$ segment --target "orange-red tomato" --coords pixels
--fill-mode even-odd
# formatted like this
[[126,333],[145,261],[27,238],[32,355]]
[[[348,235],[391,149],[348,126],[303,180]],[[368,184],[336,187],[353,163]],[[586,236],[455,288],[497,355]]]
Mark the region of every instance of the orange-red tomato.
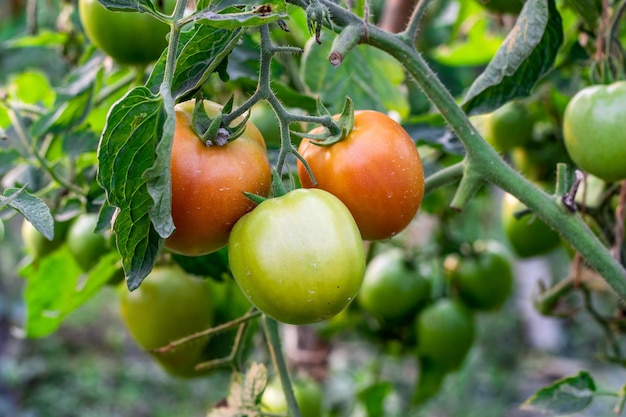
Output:
[[[176,230],[166,241],[165,245],[168,249],[189,256],[196,256],[212,252],[226,245],[230,231],[238,219],[254,207],[254,203],[244,195],[244,191],[262,196],[269,195],[271,183],[271,173],[265,143],[261,134],[252,123],[248,123],[245,131],[240,137],[222,146],[217,145],[207,146],[202,142],[192,127],[191,116],[195,101],[188,101],[176,105],[176,124],[171,161],[172,217]],[[205,100],[204,105],[209,116],[216,116],[222,109],[218,104]]]
[[[327,191],[338,197],[350,210],[365,240],[375,240],[388,238],[403,230],[414,217],[421,204],[424,192],[424,177],[421,159],[416,147],[408,133],[396,122],[384,114],[376,111],[355,111],[353,129],[345,139],[330,146],[319,146],[304,138],[299,147],[299,152],[308,163],[317,183],[316,187]],[[298,172],[303,187],[309,188],[315,187],[304,166],[298,160]],[[322,127],[311,130],[311,133],[322,133]]]

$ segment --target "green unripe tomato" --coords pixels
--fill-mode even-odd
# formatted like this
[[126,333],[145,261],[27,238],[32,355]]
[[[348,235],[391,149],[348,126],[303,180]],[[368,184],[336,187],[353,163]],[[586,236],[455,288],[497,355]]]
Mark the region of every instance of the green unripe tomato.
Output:
[[[297,403],[302,417],[322,417],[323,395],[320,385],[316,382],[307,378],[300,378],[291,380],[294,394]],[[261,406],[262,410],[272,413],[286,413],[288,410],[286,399],[280,383],[278,379],[273,379],[267,386],[261,397]]]
[[518,102],[509,102],[504,105],[493,112],[486,115],[482,123],[482,132],[486,141],[492,145],[497,150],[501,152],[508,152],[516,147],[523,146],[531,141],[532,137],[534,120],[527,108]]
[[421,275],[418,270],[407,261],[402,250],[394,249],[376,255],[367,266],[362,286],[357,297],[358,302],[364,310],[377,317],[387,320],[397,320],[417,311],[429,298],[431,287],[430,282]]
[[416,328],[418,340],[418,355],[445,371],[452,371],[460,367],[472,346],[475,334],[474,319],[469,310],[460,301],[444,298],[428,306],[419,313],[416,320]]
[[52,240],[49,240],[29,222],[24,220],[22,224],[21,233],[25,250],[25,252],[36,260],[37,260],[47,255],[57,249],[64,243],[67,232],[69,226],[69,222],[54,222],[54,236]]
[[67,238],[67,243],[70,251],[80,266],[86,271],[90,270],[98,261],[107,249],[108,243],[107,238],[102,234],[94,232],[98,221],[98,214],[88,213],[79,216],[74,220],[68,231]]
[[445,267],[451,281],[464,304],[473,309],[486,311],[498,309],[507,301],[513,291],[514,278],[511,258],[508,252],[498,241],[476,241],[472,253],[466,256],[452,255],[446,258]]
[[365,254],[360,232],[349,210],[336,196],[319,189],[296,189],[282,196],[265,200],[250,212],[239,219],[231,231],[228,246],[229,262],[233,276],[244,294],[259,310],[278,321],[293,324],[309,324],[333,317],[346,307],[356,296],[362,283],[365,266]]
[[[211,327],[214,322],[214,308],[210,288],[206,282],[185,273],[182,269],[172,266],[156,266],[137,289],[131,292],[124,286],[120,286],[120,312],[122,320],[130,334],[140,347],[146,350],[162,347],[173,341]],[[200,360],[207,340],[202,339],[178,346],[175,350],[160,354],[150,353],[171,374],[181,376],[196,376],[200,374],[193,369]]]
[[[157,60],[167,45],[166,34],[170,31],[169,26],[146,13],[127,11],[109,11],[96,0],[79,0],[78,5],[80,19],[87,36],[94,44],[117,62],[126,65],[145,65]],[[175,6],[177,0],[157,0],[154,7],[163,13],[170,14]]]
[[526,258],[546,254],[560,245],[561,239],[557,232],[552,229],[540,219],[531,214],[525,215],[518,219],[515,214],[521,212],[527,207],[514,196],[510,194],[505,194],[502,203],[502,216],[501,220],[504,234],[516,255],[522,258]]
[[563,133],[566,149],[574,163],[578,165],[581,169],[602,179],[609,182],[619,181],[626,178],[626,130],[623,122],[626,117],[626,81],[619,81],[607,86],[598,85],[585,88],[580,91],[571,99],[566,108],[563,118]]

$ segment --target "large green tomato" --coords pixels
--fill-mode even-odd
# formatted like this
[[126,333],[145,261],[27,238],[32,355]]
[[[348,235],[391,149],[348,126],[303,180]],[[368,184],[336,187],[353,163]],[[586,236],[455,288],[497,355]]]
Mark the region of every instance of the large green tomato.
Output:
[[67,242],[69,249],[80,266],[86,271],[91,269],[98,261],[103,254],[109,249],[108,244],[108,240],[104,234],[96,233],[95,230],[98,220],[98,215],[93,213],[87,213],[79,216],[73,222],[68,231],[67,238]]
[[[120,286],[120,309],[121,317],[129,332],[138,345],[147,350],[158,348],[181,338],[211,327],[214,322],[214,309],[210,286],[204,281],[187,274],[180,268],[172,266],[156,266],[137,289],[131,292],[124,286]],[[201,340],[181,345],[172,351],[160,354],[152,353],[155,359],[171,374],[182,376],[190,376],[199,375],[193,368],[201,360],[207,340]]]
[[237,222],[231,232],[228,248],[229,260],[233,276],[244,294],[259,310],[278,321],[293,324],[306,324],[328,319],[343,310],[356,296],[361,285],[365,268],[365,253],[359,230],[350,212],[340,200],[328,192],[317,189],[298,189],[279,197],[266,200]]
[[413,313],[430,298],[431,283],[422,276],[418,270],[405,259],[404,252],[400,249],[392,249],[376,255],[368,264],[361,289],[356,300],[364,310],[379,318],[386,320],[397,320]]
[[469,307],[479,310],[494,310],[500,308],[509,298],[513,290],[514,278],[511,258],[507,251],[498,241],[479,241],[474,243],[472,253],[466,256],[451,256],[447,258],[445,264],[447,272],[461,300]]
[[515,217],[515,213],[521,212],[527,207],[514,196],[510,194],[505,194],[502,203],[502,223],[504,234],[510,243],[513,250],[520,258],[527,258],[545,254],[559,246],[561,239],[557,232],[552,229],[540,219],[530,214],[525,215],[518,219]]
[[[131,65],[145,65],[157,60],[167,45],[166,35],[169,31],[169,26],[148,14],[144,13],[125,11],[110,11],[100,4],[98,0],[79,0],[78,5],[81,22],[88,37],[93,43],[120,64]],[[155,0],[155,8],[163,13],[170,14],[175,6],[177,0]]]
[[54,235],[52,240],[49,240],[29,222],[24,220],[22,224],[21,233],[25,250],[27,254],[31,256],[36,260],[42,258],[60,247],[65,241],[65,239],[70,222],[59,222],[55,221],[54,226]]
[[618,181],[626,178],[626,130],[623,122],[626,117],[626,81],[620,81],[607,86],[598,85],[585,88],[578,92],[567,105],[563,118],[563,132],[566,149],[574,162],[582,169],[606,181]]
[[[295,398],[302,417],[322,417],[323,399],[323,395],[322,390],[319,384],[313,380],[308,378],[295,378],[291,381]],[[288,410],[286,399],[281,385],[279,379],[273,379],[267,386],[261,397],[261,407],[263,411],[280,414],[285,414]]]
[[451,371],[460,367],[472,346],[475,334],[474,318],[465,305],[458,301],[447,298],[443,298],[430,305],[420,312],[416,320],[416,326],[418,341],[418,356],[430,362],[436,367],[445,371]]

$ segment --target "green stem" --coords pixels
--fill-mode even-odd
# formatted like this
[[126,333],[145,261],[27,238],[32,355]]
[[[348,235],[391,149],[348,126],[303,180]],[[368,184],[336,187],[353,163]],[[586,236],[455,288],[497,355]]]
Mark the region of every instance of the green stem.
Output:
[[406,29],[400,36],[404,36],[405,38],[414,42],[417,36],[422,19],[430,3],[430,0],[419,0],[415,8],[407,26]]
[[255,318],[261,315],[260,311],[253,310],[245,315],[229,322],[195,333],[174,341],[162,347],[152,349],[151,352],[158,353],[165,353],[179,346],[190,342],[197,339],[203,338],[225,331]]
[[460,162],[458,163],[441,169],[429,176],[425,180],[425,193],[428,193],[439,187],[453,183],[458,180],[463,176],[464,166],[464,162]]
[[282,385],[288,407],[289,415],[295,417],[301,417],[301,415],[293,390],[286,361],[283,354],[278,322],[263,314],[263,325],[268,345],[268,349]]
[[[439,110],[442,116],[463,144],[467,153],[467,162],[474,174],[515,196],[534,212],[551,227],[559,232],[577,251],[583,255],[588,264],[604,277],[607,282],[621,298],[626,298],[626,271],[622,265],[614,259],[602,243],[589,229],[580,217],[569,212],[556,200],[538,188],[507,164],[484,140],[472,125],[464,112],[415,48],[413,42],[381,30],[369,24],[368,29],[369,36],[363,41],[388,53],[404,66],[408,73],[413,77],[430,100]],[[321,0],[330,10],[337,27],[362,22],[359,18],[331,1]],[[470,187],[476,182],[470,181]]]

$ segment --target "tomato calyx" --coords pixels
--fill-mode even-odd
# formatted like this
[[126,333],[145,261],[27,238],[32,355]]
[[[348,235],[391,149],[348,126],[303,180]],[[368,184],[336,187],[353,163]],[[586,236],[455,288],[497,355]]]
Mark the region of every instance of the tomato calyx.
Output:
[[[325,132],[320,134],[302,133],[293,132],[293,134],[300,137],[309,139],[314,144],[320,146],[330,146],[343,140],[346,139],[353,129],[354,123],[354,105],[352,101],[349,97],[346,97],[342,111],[334,122],[331,122],[331,126],[325,126]],[[330,117],[332,115],[325,106],[318,99],[317,103],[318,113],[324,116]]]
[[307,24],[310,34],[315,36],[315,41],[319,44],[321,44],[320,38],[323,25],[326,24],[332,28],[333,26],[330,17],[330,12],[326,6],[322,4],[317,0],[312,0],[306,8],[306,16]]
[[231,127],[223,125],[223,116],[230,113],[232,110],[233,101],[232,97],[224,106],[221,113],[214,118],[209,117],[204,106],[202,97],[197,97],[194,108],[192,112],[192,127],[200,139],[207,147],[214,146],[224,146],[241,136],[245,130],[251,112],[247,112],[242,121],[238,124]]

